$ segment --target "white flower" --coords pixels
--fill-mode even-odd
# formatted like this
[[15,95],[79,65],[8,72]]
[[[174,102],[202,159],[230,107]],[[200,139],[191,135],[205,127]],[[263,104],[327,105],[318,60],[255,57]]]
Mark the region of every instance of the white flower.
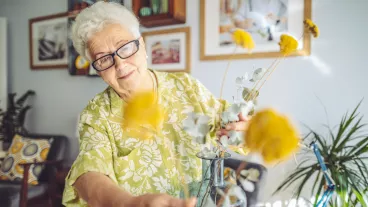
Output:
[[246,87],[247,82],[249,78],[248,72],[247,74],[246,72],[243,76],[239,77],[236,78],[236,81],[235,81],[238,88],[242,88]]
[[210,118],[208,116],[204,115],[196,114],[192,112],[193,113],[189,113],[187,118],[183,122],[183,129],[191,136],[192,136],[194,141],[201,144],[205,143],[205,137],[209,131],[210,127],[209,126],[209,122]]
[[225,111],[221,114],[221,122],[222,126],[224,126],[229,123],[231,122],[235,122],[239,121],[239,114],[242,114],[243,116],[247,116],[254,107],[254,105],[253,101],[250,101],[246,102],[243,100],[244,101],[239,101],[233,104]]
[[243,140],[244,134],[242,131],[235,131],[233,130],[229,132],[229,144],[232,145],[237,145],[241,144]]
[[243,116],[247,116],[254,108],[254,103],[253,101],[250,101],[242,103],[241,110],[241,112]]
[[240,112],[240,108],[241,109],[238,104],[233,104],[227,109],[229,110],[224,111],[221,115],[221,121],[223,126],[230,122],[240,121],[238,116]]
[[253,75],[251,79],[250,80],[251,82],[255,82],[256,81],[261,80],[261,79],[267,70],[263,68],[260,68],[256,69],[253,73]]
[[244,116],[246,116],[253,110],[254,106],[255,106],[253,101],[249,101],[247,102],[243,100],[241,101],[239,101],[234,104],[238,105],[238,107],[239,113],[240,113]]
[[230,113],[228,111],[224,111],[223,113],[222,111],[221,118],[221,125],[224,127],[227,123],[231,122],[229,120]]
[[220,141],[223,146],[226,147],[228,146],[228,140],[229,138],[225,135],[224,135],[220,137]]
[[205,144],[201,145],[201,151],[199,152],[199,156],[205,158],[215,158],[217,155],[215,151],[217,149],[210,143]]

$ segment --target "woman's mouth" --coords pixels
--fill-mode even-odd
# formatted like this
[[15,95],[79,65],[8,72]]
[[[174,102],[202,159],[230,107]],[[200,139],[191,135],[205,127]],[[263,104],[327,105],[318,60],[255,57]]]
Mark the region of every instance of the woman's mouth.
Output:
[[126,79],[130,77],[135,71],[136,70],[132,70],[132,71],[118,78],[119,79]]

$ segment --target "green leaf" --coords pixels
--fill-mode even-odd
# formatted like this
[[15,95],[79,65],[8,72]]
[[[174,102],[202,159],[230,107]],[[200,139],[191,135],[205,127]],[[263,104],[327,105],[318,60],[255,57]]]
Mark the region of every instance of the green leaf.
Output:
[[354,125],[350,130],[346,136],[337,147],[336,150],[338,152],[342,150],[346,143],[347,143],[351,140],[352,136],[353,135],[357,132],[360,131],[358,130],[365,126],[365,124],[360,124],[360,123],[362,119],[362,116]]
[[303,168],[298,169],[285,179],[278,187],[274,192],[273,195],[277,193],[281,190],[286,188],[290,186],[293,182],[301,177],[307,173],[309,171],[305,172],[303,171],[308,170],[312,170],[307,167]]
[[[366,166],[361,160],[354,160],[354,162],[358,168],[358,169],[361,174],[361,178],[364,178],[361,180],[364,180],[366,186],[368,186],[368,182],[367,177],[368,170]],[[362,162],[362,166],[357,162],[361,161]],[[363,167],[364,169],[362,169]],[[365,169],[365,173],[364,172]]]
[[344,115],[340,123],[339,128],[337,133],[335,142],[332,144],[332,148],[331,151],[334,151],[337,145],[340,141],[342,137],[342,136],[345,132],[345,130],[349,127],[353,120],[357,117],[359,113],[357,115],[356,113],[359,107],[362,102],[361,100],[350,115],[348,119],[347,120],[348,115],[347,113]]
[[365,137],[354,146],[356,147],[353,147],[347,155],[350,156],[357,156],[356,152],[358,152],[362,149],[363,149],[367,146],[368,142],[368,136]]
[[360,149],[352,155],[356,157],[357,157],[363,154],[363,153],[367,153],[368,151],[368,145],[366,145],[366,146]]
[[313,139],[314,137],[316,141],[317,140],[319,147],[321,147],[322,148],[321,155],[324,157],[329,154],[328,151],[327,143],[326,143],[325,139],[324,139],[317,133],[312,130],[311,131],[312,135],[313,133]]
[[320,180],[320,176],[324,174],[321,172],[323,171],[319,170],[317,176],[317,178],[316,178],[311,191],[312,196],[315,191],[316,186],[319,180]]
[[306,183],[311,177],[315,172],[314,170],[309,170],[311,171],[307,172],[304,178],[299,185],[297,192],[297,195],[296,200],[298,200],[300,196],[302,189],[303,191],[304,186]]
[[31,90],[29,90],[17,100],[16,104],[20,106],[22,106],[29,96],[32,96],[36,94],[35,91]]
[[358,105],[355,108],[348,118],[347,119],[348,115],[347,112],[343,117],[339,125],[338,134],[337,132],[336,138],[333,144],[332,145],[331,151],[334,151],[337,145],[340,141],[345,131],[356,117],[357,117],[358,113],[357,115],[356,113],[362,101],[360,101]]
[[362,206],[363,207],[368,207],[368,205],[366,201],[364,200],[363,196],[360,192],[355,189],[352,189],[352,190],[354,193],[357,199]]
[[[290,186],[293,182],[297,180],[301,177],[308,173],[308,172],[313,171],[317,168],[317,164],[316,163],[305,167],[299,168],[297,168],[293,173],[292,171],[291,175],[286,178],[278,187],[273,193],[273,195],[286,188]],[[308,170],[310,171],[307,171]]]
[[318,189],[316,196],[315,194],[315,199],[314,206],[316,206],[318,202],[321,192],[322,192],[325,180],[323,179],[321,179]]

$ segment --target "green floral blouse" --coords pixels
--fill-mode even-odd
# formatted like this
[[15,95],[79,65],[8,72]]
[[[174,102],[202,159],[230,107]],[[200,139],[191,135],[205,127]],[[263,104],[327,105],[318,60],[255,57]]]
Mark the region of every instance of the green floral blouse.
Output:
[[[159,136],[155,135],[153,139],[142,140],[137,137],[127,137],[121,127],[124,101],[120,98],[114,90],[109,87],[90,101],[80,116],[79,128],[80,136],[80,151],[66,179],[66,184],[63,197],[63,204],[67,206],[87,206],[86,202],[79,197],[73,185],[77,178],[88,171],[99,172],[108,176],[115,183],[125,190],[134,195],[140,195],[148,193],[166,193],[178,198],[182,190],[179,180],[180,175],[186,183],[201,181],[202,175],[202,161],[194,155],[199,151],[199,147],[186,132],[182,130],[182,122],[187,116],[188,111],[207,115],[211,117],[223,110],[228,104],[219,101],[198,81],[186,73],[170,73],[153,71],[158,81],[158,88],[159,102],[169,111],[163,127],[163,135]],[[181,168],[177,168],[179,163]]]

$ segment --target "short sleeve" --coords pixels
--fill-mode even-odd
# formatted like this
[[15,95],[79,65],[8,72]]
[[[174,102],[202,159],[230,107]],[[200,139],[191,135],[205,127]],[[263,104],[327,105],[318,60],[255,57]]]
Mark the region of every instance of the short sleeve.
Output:
[[67,206],[87,206],[86,202],[79,197],[73,185],[78,178],[85,173],[90,172],[99,172],[109,177],[113,182],[117,183],[113,167],[112,149],[106,126],[107,122],[103,113],[97,105],[91,102],[82,113],[80,119],[78,128],[80,136],[80,152],[73,164],[66,179],[65,188],[63,196],[63,204]]

